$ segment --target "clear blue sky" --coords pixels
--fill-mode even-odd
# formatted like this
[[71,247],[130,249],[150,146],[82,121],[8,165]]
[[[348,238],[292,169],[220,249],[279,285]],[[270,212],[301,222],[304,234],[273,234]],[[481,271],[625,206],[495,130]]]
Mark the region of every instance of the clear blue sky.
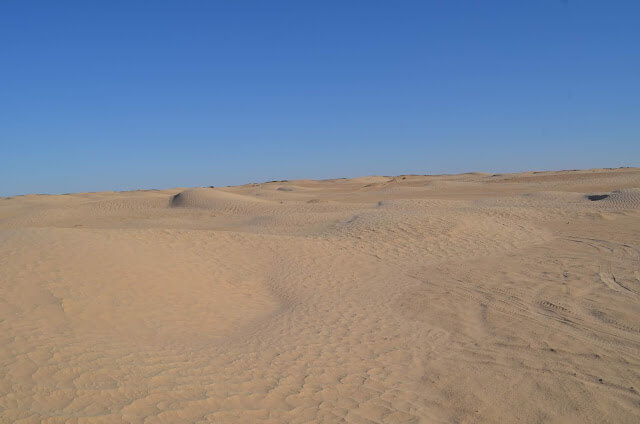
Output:
[[636,166],[640,164],[640,0],[368,1],[37,1],[1,1],[0,7],[0,195],[238,184],[275,179],[347,177],[373,174],[486,172],[597,167]]

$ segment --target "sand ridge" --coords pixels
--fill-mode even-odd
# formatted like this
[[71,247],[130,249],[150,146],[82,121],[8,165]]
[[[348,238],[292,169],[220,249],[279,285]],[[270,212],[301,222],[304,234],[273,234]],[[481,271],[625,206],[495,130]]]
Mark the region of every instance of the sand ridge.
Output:
[[640,168],[489,174],[375,176],[351,179],[277,181],[243,186],[0,197],[0,422],[13,423],[254,423],[346,422],[351,423],[549,422],[564,423],[633,423],[640,414]]

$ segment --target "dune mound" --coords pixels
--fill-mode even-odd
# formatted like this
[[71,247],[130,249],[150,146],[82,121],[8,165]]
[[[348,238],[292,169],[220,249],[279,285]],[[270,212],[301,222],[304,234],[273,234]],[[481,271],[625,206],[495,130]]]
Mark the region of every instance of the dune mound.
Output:
[[596,202],[600,205],[618,209],[636,209],[640,208],[640,188],[633,188],[631,189],[623,189],[614,191],[608,194],[604,193],[588,194],[590,195],[585,196],[589,201]]
[[173,196],[170,201],[170,207],[175,208],[190,208],[213,209],[221,211],[228,211],[237,212],[253,210],[257,207],[268,205],[270,202],[266,200],[228,192],[211,188],[195,188],[183,191]]
[[540,191],[522,194],[521,199],[534,203],[543,203],[548,206],[567,204],[573,204],[591,207],[599,207],[619,209],[635,209],[640,208],[640,189],[636,188],[630,189],[623,189],[610,192],[598,192],[586,194],[582,193],[562,191]]

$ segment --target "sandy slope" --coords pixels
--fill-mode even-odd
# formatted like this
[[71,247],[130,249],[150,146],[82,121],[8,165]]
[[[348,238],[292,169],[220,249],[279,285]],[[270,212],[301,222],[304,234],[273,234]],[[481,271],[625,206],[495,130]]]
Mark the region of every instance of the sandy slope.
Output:
[[273,422],[426,423],[475,422],[636,423],[640,414],[640,169],[621,169],[492,175],[370,177],[347,180],[273,182],[236,187],[72,194],[57,196],[31,195],[0,199],[0,421],[4,423],[112,423]]

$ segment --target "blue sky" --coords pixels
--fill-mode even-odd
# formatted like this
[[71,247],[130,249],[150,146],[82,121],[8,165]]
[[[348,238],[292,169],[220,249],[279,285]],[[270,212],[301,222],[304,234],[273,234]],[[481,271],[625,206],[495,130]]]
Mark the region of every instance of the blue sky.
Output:
[[0,2],[0,195],[238,184],[276,179],[350,177],[375,174],[489,172],[640,165],[640,1],[539,0],[469,1],[124,1],[23,1]]

